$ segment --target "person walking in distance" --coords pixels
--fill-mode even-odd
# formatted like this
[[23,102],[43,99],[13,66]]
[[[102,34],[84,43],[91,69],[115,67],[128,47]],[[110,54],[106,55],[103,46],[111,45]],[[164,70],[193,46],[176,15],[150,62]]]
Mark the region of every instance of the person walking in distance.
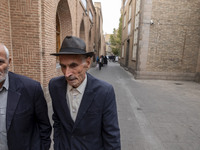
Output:
[[100,71],[102,66],[103,67],[104,60],[103,55],[100,56],[99,65],[99,69]]

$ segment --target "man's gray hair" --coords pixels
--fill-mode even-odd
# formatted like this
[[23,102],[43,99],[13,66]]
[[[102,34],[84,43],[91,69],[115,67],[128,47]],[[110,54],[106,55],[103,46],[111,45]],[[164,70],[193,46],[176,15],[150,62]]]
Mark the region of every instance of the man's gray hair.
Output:
[[3,43],[4,51],[5,49],[7,59],[9,59],[9,51],[5,45]]

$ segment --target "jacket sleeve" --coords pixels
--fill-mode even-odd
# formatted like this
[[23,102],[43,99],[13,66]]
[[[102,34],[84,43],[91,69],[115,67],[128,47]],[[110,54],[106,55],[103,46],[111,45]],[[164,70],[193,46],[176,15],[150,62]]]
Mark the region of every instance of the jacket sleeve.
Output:
[[54,139],[54,150],[60,150],[59,145],[59,143],[60,139],[59,141],[60,133],[60,122],[56,114],[55,115],[55,110],[52,117],[54,122],[53,126],[54,130],[53,141]]
[[109,90],[107,90],[106,98],[104,103],[103,118],[103,127],[102,132],[104,144],[104,149],[107,150],[111,149],[114,150],[119,150],[121,149],[120,138],[120,131],[118,123],[117,109],[115,95],[113,87],[110,87]]
[[35,104],[34,102],[35,110],[35,114],[37,122],[39,129],[41,141],[41,146],[43,150],[49,150],[51,143],[51,139],[50,139],[52,128],[49,119],[48,114],[48,110],[46,100],[45,100],[43,92],[40,84],[38,83],[36,87],[35,94]]
[[53,124],[53,130],[54,128],[53,136],[54,146],[54,150],[60,150],[60,145],[59,147],[60,143],[59,145],[60,140],[59,140],[61,128],[60,125],[60,120],[57,114],[57,110],[55,108],[54,99],[52,80],[50,80],[49,87],[49,91],[51,96],[53,109],[53,113],[52,118],[54,123]]

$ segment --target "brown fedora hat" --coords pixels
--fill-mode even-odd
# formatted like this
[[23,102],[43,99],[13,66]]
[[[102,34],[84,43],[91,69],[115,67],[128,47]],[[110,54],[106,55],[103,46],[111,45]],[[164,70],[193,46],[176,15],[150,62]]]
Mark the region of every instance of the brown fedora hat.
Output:
[[91,57],[95,54],[92,52],[86,52],[86,46],[85,42],[81,39],[77,37],[73,36],[66,36],[62,43],[62,45],[59,52],[57,53],[53,53],[49,55],[52,55],[57,56],[61,55],[72,54],[87,55],[87,56]]

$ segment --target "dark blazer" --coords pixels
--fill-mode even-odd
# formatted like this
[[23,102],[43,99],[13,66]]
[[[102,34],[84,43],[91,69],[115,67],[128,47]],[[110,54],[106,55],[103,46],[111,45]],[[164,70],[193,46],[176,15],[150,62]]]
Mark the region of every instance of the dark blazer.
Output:
[[9,72],[9,85],[7,103],[6,122],[7,134],[8,146],[9,150],[48,150],[50,146],[51,142],[50,138],[51,132],[51,127],[50,122],[48,116],[47,106],[40,83],[36,81],[30,79],[26,77]]
[[89,74],[87,74],[87,83],[86,87],[80,106],[77,117],[75,122],[72,120],[69,109],[67,104],[66,95],[66,91],[67,83],[64,76],[58,77],[51,80],[49,84],[49,88],[54,112],[53,116],[54,124],[54,150],[120,150],[120,129],[119,131],[117,112],[115,96],[113,88],[110,84],[99,80],[93,77]]

